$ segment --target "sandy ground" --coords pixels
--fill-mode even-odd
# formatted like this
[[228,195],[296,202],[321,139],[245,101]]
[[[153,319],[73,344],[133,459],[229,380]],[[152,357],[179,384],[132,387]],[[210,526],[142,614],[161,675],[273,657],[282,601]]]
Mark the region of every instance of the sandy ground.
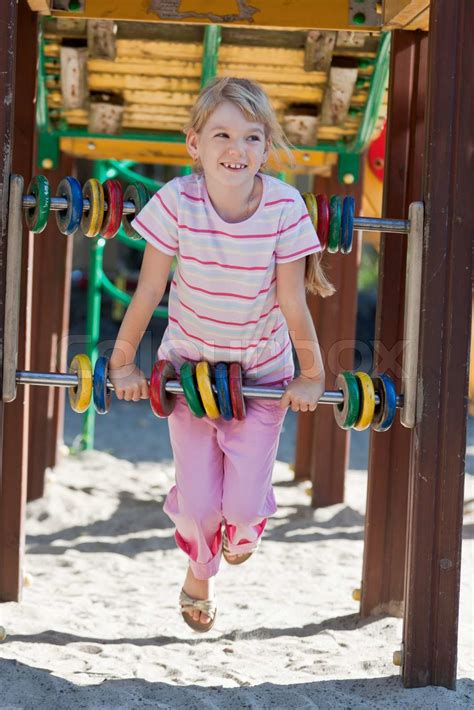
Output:
[[[25,589],[23,603],[1,605],[0,618],[9,635],[0,646],[0,710],[155,708],[461,708],[474,707],[472,591],[473,570],[474,504],[467,502],[463,551],[458,682],[456,692],[440,688],[404,690],[391,655],[401,642],[402,620],[383,616],[360,621],[351,593],[361,578],[366,471],[352,469],[347,476],[346,503],[313,512],[303,484],[294,486],[288,464],[294,444],[294,417],[288,416],[275,469],[275,487],[280,510],[270,522],[261,548],[244,566],[235,568],[223,564],[217,580],[218,617],[213,631],[199,636],[184,624],[178,612],[177,600],[185,569],[185,556],[175,548],[172,526],[161,507],[173,477],[165,424],[152,417],[145,402],[135,406],[116,402],[113,413],[98,420],[97,445],[105,450],[68,455],[48,477],[45,497],[28,505],[26,567],[33,583]],[[363,435],[354,437],[351,463],[366,460]],[[67,415],[65,440],[71,444],[80,424]],[[473,426],[469,423],[468,470],[473,474]],[[474,476],[467,475],[466,500],[474,499]],[[138,449],[131,443],[138,428],[144,444]],[[126,447],[135,454],[121,459]]]

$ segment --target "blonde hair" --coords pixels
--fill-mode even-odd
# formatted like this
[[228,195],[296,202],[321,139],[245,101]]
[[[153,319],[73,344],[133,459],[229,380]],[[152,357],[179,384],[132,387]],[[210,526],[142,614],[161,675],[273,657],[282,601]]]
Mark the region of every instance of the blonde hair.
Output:
[[[263,124],[265,132],[265,138],[270,142],[270,152],[281,166],[280,152],[286,157],[287,167],[294,167],[295,161],[292,152],[292,145],[285,135],[279,123],[274,109],[267,94],[259,84],[247,79],[232,77],[213,78],[201,91],[190,112],[189,118],[182,131],[186,134],[192,129],[198,134],[218,105],[226,101],[230,102],[239,108],[247,119]],[[305,287],[308,292],[325,297],[334,294],[335,288],[326,277],[320,263],[320,255],[316,253],[306,256]],[[194,167],[197,171],[202,171],[202,167],[198,160]]]
[[[201,91],[191,110],[189,119],[182,130],[186,135],[192,128],[197,134],[201,131],[209,118],[219,104],[228,101],[237,106],[248,120],[254,121],[263,125],[265,132],[265,138],[270,142],[270,150],[277,162],[281,164],[280,151],[282,151],[286,159],[287,167],[293,167],[295,163],[291,148],[293,147],[286,137],[278,121],[268,96],[262,87],[255,82],[246,79],[230,77],[213,78]],[[201,169],[198,164],[197,169]]]

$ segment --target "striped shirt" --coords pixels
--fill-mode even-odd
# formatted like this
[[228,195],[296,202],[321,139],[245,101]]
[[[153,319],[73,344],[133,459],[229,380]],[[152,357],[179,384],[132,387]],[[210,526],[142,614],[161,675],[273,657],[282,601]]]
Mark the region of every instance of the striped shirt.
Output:
[[158,351],[158,358],[170,360],[178,372],[183,361],[237,362],[241,364],[245,382],[249,384],[277,384],[292,379],[294,372],[291,343],[285,319],[276,300],[276,264],[297,260],[322,249],[300,193],[280,180],[264,174],[259,174],[264,184],[260,205],[251,217],[238,223],[228,223],[218,215],[210,200],[202,173],[172,179],[157,192],[132,222],[133,227],[147,241],[165,254],[177,256],[177,264],[169,293],[169,323]]

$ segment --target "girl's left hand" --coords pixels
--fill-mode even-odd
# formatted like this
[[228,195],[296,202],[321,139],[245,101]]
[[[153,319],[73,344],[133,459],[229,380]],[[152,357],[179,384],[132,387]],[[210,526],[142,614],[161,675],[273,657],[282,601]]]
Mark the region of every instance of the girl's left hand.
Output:
[[318,379],[310,379],[303,376],[299,376],[290,382],[285,391],[280,401],[280,406],[284,409],[289,406],[295,412],[315,411],[319,399],[324,392],[325,382],[324,376]]

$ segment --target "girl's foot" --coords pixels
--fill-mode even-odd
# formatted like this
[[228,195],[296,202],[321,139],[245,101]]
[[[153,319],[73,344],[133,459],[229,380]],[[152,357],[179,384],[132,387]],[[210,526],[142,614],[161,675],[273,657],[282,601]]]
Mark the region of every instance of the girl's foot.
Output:
[[251,557],[253,551],[248,552],[240,554],[234,554],[229,551],[228,546],[228,540],[226,532],[224,530],[222,542],[223,548],[222,552],[224,557],[228,564],[235,565],[241,564]]
[[[194,599],[208,600],[214,598],[214,579],[200,580],[195,577],[190,567],[189,566],[183,588],[183,589],[188,596]],[[190,609],[183,613],[185,613],[193,619],[201,624],[208,624],[211,620],[210,616],[196,609]]]

